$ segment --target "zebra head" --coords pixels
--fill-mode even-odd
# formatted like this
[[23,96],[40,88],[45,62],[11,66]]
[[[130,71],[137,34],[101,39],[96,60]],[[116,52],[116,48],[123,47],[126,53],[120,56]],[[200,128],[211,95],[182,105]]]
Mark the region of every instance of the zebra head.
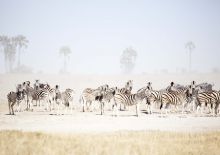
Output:
[[[126,82],[125,87],[125,88],[129,90],[129,89],[132,89],[133,85],[133,80],[130,80]],[[130,91],[131,91],[132,90],[130,90]]]

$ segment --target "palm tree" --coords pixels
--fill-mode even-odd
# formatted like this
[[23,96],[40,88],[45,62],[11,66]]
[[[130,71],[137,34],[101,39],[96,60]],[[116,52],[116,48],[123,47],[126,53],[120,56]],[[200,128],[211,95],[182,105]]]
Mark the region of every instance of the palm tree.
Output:
[[18,47],[18,60],[17,67],[20,67],[20,61],[21,49],[24,48],[22,47],[27,48],[27,45],[29,42],[26,37],[22,35],[19,35],[13,38],[15,42],[15,46]]
[[2,50],[4,53],[5,69],[6,72],[10,72],[12,70],[13,62],[15,61],[13,61],[15,57],[15,50],[13,44],[13,40],[7,36],[3,35],[1,36],[0,37],[0,44],[2,48],[1,52]]
[[62,72],[66,73],[67,71],[67,58],[69,58],[69,56],[72,52],[70,48],[68,46],[64,46],[62,47],[61,47],[59,51],[60,55],[63,55],[64,57],[64,62],[63,71]]
[[137,56],[137,52],[131,47],[127,48],[123,51],[123,52],[120,59],[121,67],[124,73],[131,73],[134,68],[135,64],[135,61]]
[[0,52],[1,50],[4,54],[5,67],[5,71],[7,71],[7,55],[6,48],[9,41],[9,38],[6,36],[2,35],[1,37],[0,35],[0,45],[1,49]]
[[185,48],[188,50],[189,54],[189,72],[191,72],[191,58],[192,52],[195,48],[195,44],[191,41],[190,41],[185,44]]

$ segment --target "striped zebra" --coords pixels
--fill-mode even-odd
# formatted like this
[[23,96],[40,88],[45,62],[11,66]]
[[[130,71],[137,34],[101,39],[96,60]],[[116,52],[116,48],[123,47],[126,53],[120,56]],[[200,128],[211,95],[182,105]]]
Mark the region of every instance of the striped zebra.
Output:
[[7,94],[8,103],[9,109],[9,113],[10,115],[14,115],[14,110],[13,108],[16,103],[17,103],[18,107],[20,107],[20,103],[22,102],[24,98],[24,94],[23,90],[17,90],[19,91],[15,92],[12,91]]
[[41,105],[42,100],[44,104],[45,102],[46,104],[46,110],[50,110],[51,112],[51,102],[52,104],[51,100],[52,102],[51,98],[50,93],[47,89],[43,88],[41,88],[37,90],[34,90],[32,96],[33,94],[32,99],[32,100],[36,100],[36,105],[40,107]]
[[54,88],[50,88],[52,87],[48,84],[45,84],[43,88],[49,92],[49,97],[50,107],[51,105],[50,109],[52,109],[53,106],[54,108],[56,93],[56,89]]
[[196,85],[194,89],[195,93],[193,94],[196,94],[204,92],[212,92],[213,91],[212,86],[213,88],[214,84],[205,83],[201,83],[201,84]]
[[80,102],[82,102],[83,106],[83,112],[85,112],[85,107],[86,107],[88,111],[89,107],[91,107],[92,103],[92,102],[97,101],[101,100],[100,99],[101,93],[99,89],[95,89],[87,88],[85,89],[84,89],[80,98]]
[[[117,88],[117,90],[118,92],[130,95],[133,87],[133,80],[130,80],[125,83],[125,87],[121,88]],[[125,110],[126,109],[126,105],[124,103],[123,106],[124,106],[123,109]],[[122,110],[122,106],[121,104],[120,106],[120,110]]]
[[162,94],[166,91],[164,90],[148,90],[145,92],[146,96],[146,101],[148,114],[152,114],[152,107],[158,108],[159,107],[158,104],[161,104]]
[[37,100],[37,98],[35,94],[36,90],[30,86],[30,82],[28,81],[27,81],[23,83],[25,94],[25,100],[27,105],[26,110],[34,110],[30,108],[34,107],[33,106],[33,102],[32,104],[33,100]]
[[202,92],[197,94],[196,98],[197,114],[200,108],[201,110],[202,115],[203,113],[203,111],[204,107],[208,107],[209,104],[212,110],[213,115],[217,115],[217,112],[220,101],[220,92],[218,91],[212,91],[210,92]]
[[114,102],[113,117],[114,115],[117,116],[118,114],[118,107],[117,109],[118,104],[122,104],[128,106],[136,106],[136,115],[139,116],[139,105],[142,101],[144,99],[143,95],[139,93],[133,94],[127,94],[116,91],[114,96],[114,100],[115,104]]
[[99,102],[101,103],[100,107],[101,111],[101,115],[105,114],[104,113],[104,107],[106,103],[109,104],[114,97],[115,93],[115,88],[109,88],[111,89],[107,89],[104,93],[100,94],[102,95],[98,97]]
[[57,92],[56,94],[55,101],[56,99],[57,110],[57,114],[59,114],[61,104],[62,105],[66,106],[65,107],[65,110],[67,114],[67,109],[69,106],[72,114],[73,106],[73,100],[75,93],[76,92],[72,89],[69,88],[67,89],[63,92],[61,93],[62,92]]
[[147,113],[150,114],[152,113],[152,105],[150,101],[149,100],[150,94],[153,89],[152,87],[152,83],[150,82],[149,82],[146,84],[148,85],[138,90],[137,93],[143,94],[142,95],[144,98],[146,102],[147,109]]
[[72,89],[69,88],[67,89],[61,94],[63,103],[63,104],[67,107],[65,108],[70,107],[71,112],[71,114],[74,107],[73,102],[73,101],[75,93],[76,92]]
[[[175,105],[176,110],[178,105],[182,105],[182,114],[184,111],[184,109],[186,105],[192,101],[192,97],[190,93],[190,91],[191,90],[187,89],[183,91],[181,90],[177,91],[173,91],[167,92],[169,91],[162,93],[161,98],[161,104],[160,108],[161,110],[167,108],[167,106],[171,105]],[[167,115],[167,111],[166,109],[166,113]]]

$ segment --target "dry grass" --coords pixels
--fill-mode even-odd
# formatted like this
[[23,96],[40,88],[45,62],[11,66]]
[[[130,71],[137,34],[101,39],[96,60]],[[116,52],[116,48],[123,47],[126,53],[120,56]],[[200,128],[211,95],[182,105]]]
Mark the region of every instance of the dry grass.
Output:
[[66,135],[62,134],[54,135],[56,134],[51,134],[32,132],[8,131],[0,131],[0,149],[1,155],[8,154],[19,154],[23,155],[28,154],[38,154],[36,155],[45,154],[78,154],[76,155],[85,154],[130,154],[134,155],[137,154],[178,154],[182,155],[191,154],[209,154],[216,155],[220,153],[220,132],[194,133],[186,133],[164,132],[123,132],[101,133],[95,133],[91,134],[87,133],[83,134],[74,134]]

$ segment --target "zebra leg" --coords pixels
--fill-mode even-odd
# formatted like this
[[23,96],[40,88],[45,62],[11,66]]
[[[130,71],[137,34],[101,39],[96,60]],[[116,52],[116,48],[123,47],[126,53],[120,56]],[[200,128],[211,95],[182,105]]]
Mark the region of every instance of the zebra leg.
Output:
[[117,117],[118,115],[118,106],[117,105],[119,104],[116,104],[115,108],[116,107],[115,111],[116,110],[115,116]]
[[85,112],[85,103],[83,99],[83,112]]
[[103,102],[100,102],[101,114],[102,116],[103,114],[103,105],[104,107]]
[[73,106],[73,101],[71,101],[70,103],[70,107],[71,115],[73,113],[74,105]]
[[218,114],[219,104],[220,103],[216,103],[215,110],[215,115],[217,115]]
[[113,104],[113,112],[112,116],[117,116],[118,114],[118,109],[117,104]]
[[183,103],[182,106],[182,114],[184,114],[185,108],[187,103]]
[[27,98],[26,103],[27,107],[26,105],[26,111],[28,111],[29,107],[29,103]]
[[149,109],[150,114],[152,114],[152,104],[150,104]]
[[103,101],[103,115],[104,113],[105,103]]
[[136,104],[136,115],[138,118],[139,114],[139,104],[140,103]]
[[18,100],[17,102],[17,106],[16,110],[17,112],[21,112],[20,109],[20,104]]
[[124,106],[124,110],[127,110],[127,108],[125,104]]
[[162,116],[164,109],[164,105],[165,104],[161,103],[160,108],[160,113]]
[[168,110],[167,103],[164,108],[165,110],[166,115],[168,115]]
[[8,101],[9,113],[11,116],[11,102]]
[[215,116],[215,107],[212,107],[211,111],[212,109],[212,116]]
[[150,105],[146,104],[147,114],[149,114],[149,106]]
[[196,109],[196,113],[198,114],[200,109],[201,109],[200,105],[198,105]]
[[49,111],[51,111],[52,107],[52,100],[50,98],[49,103]]
[[65,115],[67,114],[67,110],[68,108],[65,104],[65,113],[64,111]]
[[33,100],[31,101],[29,101],[29,106],[31,111],[33,111]]
[[60,109],[59,104],[61,104],[57,102],[57,107],[56,114],[59,115],[59,111]]
[[14,109],[13,108],[16,103],[17,102],[12,102],[10,106],[11,106],[12,114],[13,116],[14,114]]
[[203,116],[204,113],[205,103],[201,105],[201,113]]

